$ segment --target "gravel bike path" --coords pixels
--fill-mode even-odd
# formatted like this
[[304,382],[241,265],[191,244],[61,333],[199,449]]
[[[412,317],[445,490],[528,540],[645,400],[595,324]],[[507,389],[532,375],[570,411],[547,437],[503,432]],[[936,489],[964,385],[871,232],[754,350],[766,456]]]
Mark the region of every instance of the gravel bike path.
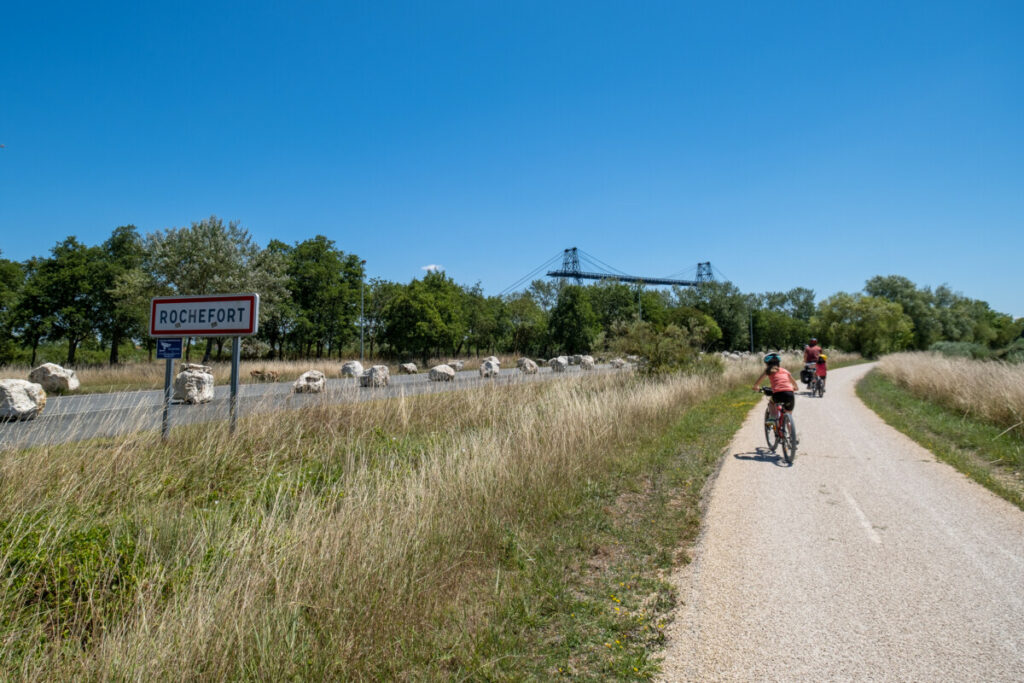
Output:
[[737,434],[709,494],[703,531],[693,551],[694,561],[673,576],[682,604],[669,628],[663,681],[810,681],[835,680],[1024,681],[1024,513],[951,468],[886,424],[856,398],[853,386],[872,366],[860,365],[830,372],[824,398],[799,394],[794,415],[801,444],[792,468],[766,450],[763,429],[763,397]]

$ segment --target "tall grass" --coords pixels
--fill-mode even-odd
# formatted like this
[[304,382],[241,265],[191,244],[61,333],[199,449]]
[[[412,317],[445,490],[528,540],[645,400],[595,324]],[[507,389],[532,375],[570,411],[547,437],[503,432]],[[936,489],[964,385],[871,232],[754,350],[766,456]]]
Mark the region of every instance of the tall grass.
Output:
[[950,357],[928,351],[885,356],[879,362],[879,370],[889,379],[918,397],[932,401],[961,414],[1000,426],[1024,437],[1024,366],[997,361],[982,361]]
[[0,668],[23,678],[358,679],[442,677],[489,617],[490,595],[500,590],[502,558],[514,552],[519,530],[548,526],[568,511],[573,498],[609,460],[648,433],[662,429],[717,386],[749,380],[753,364],[735,364],[722,378],[708,375],[647,379],[621,374],[576,377],[549,383],[483,387],[440,395],[310,408],[243,419],[234,438],[220,424],[178,428],[167,444],[152,434],[0,453]]

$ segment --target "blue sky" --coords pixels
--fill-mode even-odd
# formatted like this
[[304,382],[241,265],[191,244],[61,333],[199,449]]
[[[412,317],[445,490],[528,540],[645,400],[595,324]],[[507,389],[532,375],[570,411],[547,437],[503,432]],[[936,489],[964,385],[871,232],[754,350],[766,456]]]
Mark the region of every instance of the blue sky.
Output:
[[8,259],[42,255],[67,234],[98,244],[118,225],[133,223],[143,232],[188,224],[213,214],[242,223],[262,245],[274,237],[291,242],[322,233],[368,260],[368,274],[406,282],[436,263],[459,281],[498,293],[565,247],[576,246],[628,273],[663,277],[708,261],[746,292],[812,287],[820,298],[838,291],[858,291],[873,274],[903,274],[922,286],[944,284],[1019,317],[1024,311],[1024,3],[720,3],[586,2],[134,3],[20,3],[5,10],[0,55],[0,249]]

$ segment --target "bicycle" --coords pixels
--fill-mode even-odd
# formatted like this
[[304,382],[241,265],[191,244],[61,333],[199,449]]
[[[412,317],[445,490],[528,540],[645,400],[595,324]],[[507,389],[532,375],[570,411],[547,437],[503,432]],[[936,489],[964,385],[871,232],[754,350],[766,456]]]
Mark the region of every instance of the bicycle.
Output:
[[765,410],[764,425],[766,441],[772,453],[776,452],[777,446],[781,443],[783,451],[783,458],[787,464],[792,464],[796,455],[798,440],[794,421],[791,413],[783,407],[775,403],[771,398],[773,393],[770,387],[764,386],[759,390],[769,398],[769,403]]
[[806,362],[801,372],[801,381],[805,384],[805,388],[812,392],[813,396],[813,387],[816,375],[816,362]]
[[812,382],[811,387],[811,396],[823,397],[825,389],[825,382],[824,378],[816,375]]

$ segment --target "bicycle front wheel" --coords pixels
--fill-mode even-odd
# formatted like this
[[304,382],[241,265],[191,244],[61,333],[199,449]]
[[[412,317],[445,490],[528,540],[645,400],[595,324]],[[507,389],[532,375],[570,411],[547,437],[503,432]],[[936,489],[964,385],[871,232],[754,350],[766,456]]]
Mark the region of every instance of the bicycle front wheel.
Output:
[[765,410],[764,421],[764,430],[767,444],[771,452],[775,452],[778,442],[779,437],[776,431],[776,425],[772,417],[772,411],[770,406]]
[[794,420],[788,412],[781,417],[780,431],[782,432],[781,440],[783,451],[783,457],[786,462],[791,464],[794,460],[796,456],[797,446],[797,435]]

